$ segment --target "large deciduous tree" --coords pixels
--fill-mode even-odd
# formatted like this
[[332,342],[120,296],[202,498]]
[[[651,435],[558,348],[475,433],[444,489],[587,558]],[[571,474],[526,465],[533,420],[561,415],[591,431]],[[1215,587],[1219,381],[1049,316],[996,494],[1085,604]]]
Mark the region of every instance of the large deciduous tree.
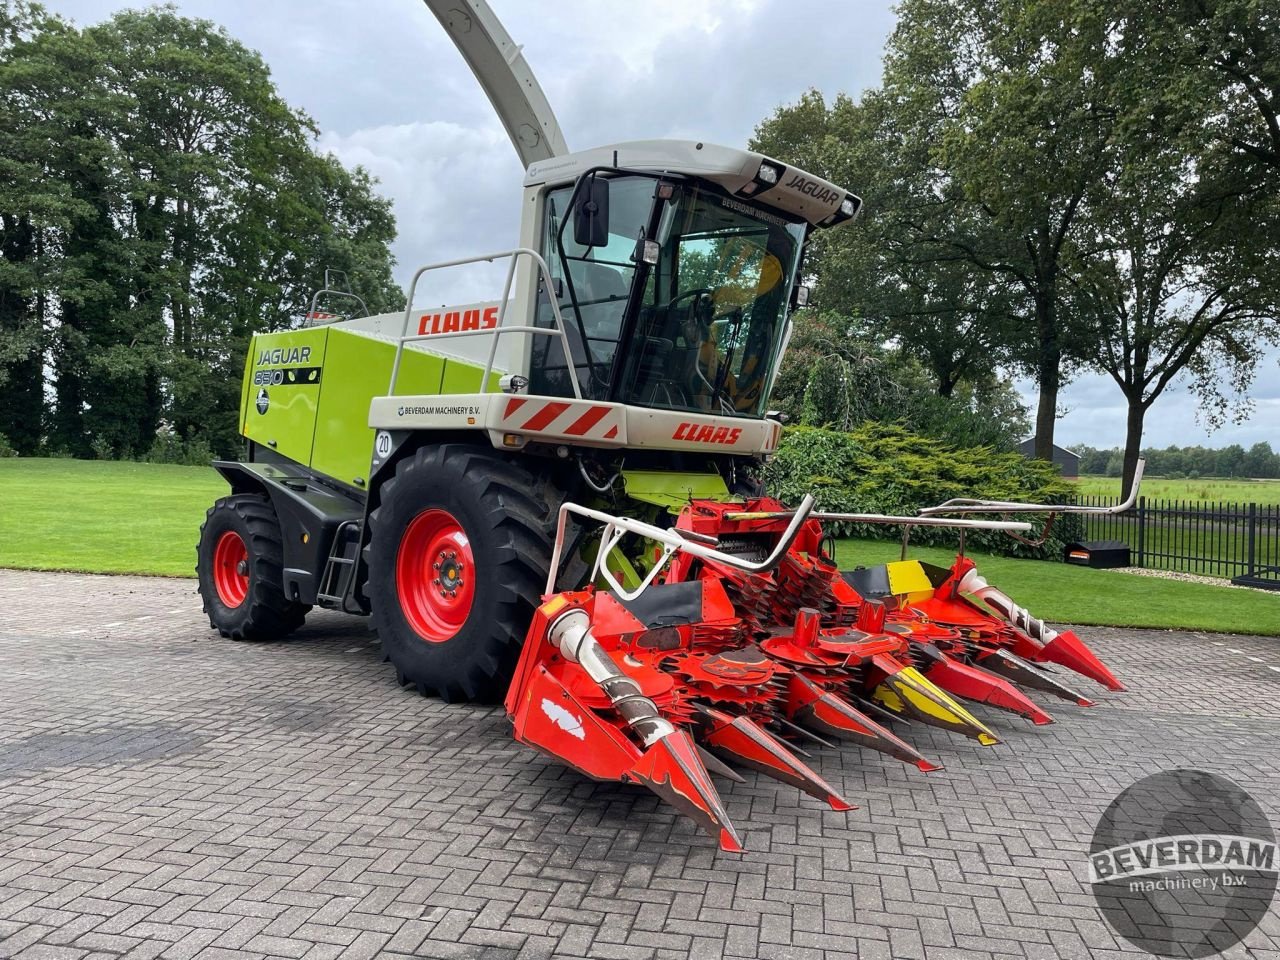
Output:
[[[779,112],[759,128],[756,142],[859,190],[866,200],[864,220],[852,230],[819,242],[816,260],[823,271],[818,303],[880,320],[886,332],[923,357],[944,397],[963,380],[987,380],[1000,365],[1025,368],[1038,383],[1037,453],[1049,457],[1064,366],[1080,355],[1082,347],[1063,318],[1064,272],[1084,194],[1100,167],[1112,120],[1090,81],[1085,53],[1098,36],[1067,28],[1048,1],[906,0],[886,54],[883,88],[866,93],[859,104],[841,96],[822,117],[816,93]],[[822,134],[804,136],[804,126],[820,121]]]
[[[8,406],[0,427],[24,453],[42,443],[77,454],[145,454],[163,417],[183,439],[201,438],[226,454],[236,445],[235,415],[247,339],[255,329],[281,329],[299,321],[327,266],[343,269],[373,311],[401,306],[404,297],[391,278],[394,218],[368,175],[315,152],[313,122],[281,100],[259,55],[208,22],[180,17],[172,6],[125,12],[80,32],[31,5],[6,3],[0,7],[0,115],[6,135],[0,145],[0,231],[0,375],[11,381],[1,389],[26,405],[21,413]],[[52,410],[44,409],[44,369],[52,370]]]
[[1280,13],[1257,0],[1176,0],[1168,4],[1090,0],[905,0],[886,55],[883,86],[855,101],[840,95],[829,108],[815,91],[779,111],[758,129],[756,145],[858,189],[868,202],[861,223],[815,240],[811,262],[821,275],[816,302],[877,328],[928,367],[943,397],[961,383],[982,383],[994,369],[1023,368],[1039,385],[1036,455],[1050,456],[1060,386],[1073,369],[1102,369],[1117,381],[1129,404],[1126,476],[1139,454],[1144,413],[1176,377],[1190,375],[1209,423],[1219,422],[1256,370],[1260,344],[1275,336],[1280,275]]

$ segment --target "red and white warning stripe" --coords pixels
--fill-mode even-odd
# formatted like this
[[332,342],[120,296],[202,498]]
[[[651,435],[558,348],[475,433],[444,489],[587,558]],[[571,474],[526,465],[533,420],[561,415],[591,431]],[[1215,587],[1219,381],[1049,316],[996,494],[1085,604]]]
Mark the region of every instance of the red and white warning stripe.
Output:
[[621,423],[621,411],[617,406],[581,401],[565,401],[523,397],[508,397],[503,407],[500,429],[511,432],[528,433],[543,433],[572,438],[610,440],[618,436]]

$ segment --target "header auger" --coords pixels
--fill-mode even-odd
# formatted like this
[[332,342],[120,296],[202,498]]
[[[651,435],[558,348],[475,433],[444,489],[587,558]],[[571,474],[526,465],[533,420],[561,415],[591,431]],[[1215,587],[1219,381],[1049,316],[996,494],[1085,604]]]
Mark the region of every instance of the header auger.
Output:
[[[240,414],[246,457],[214,464],[233,489],[209,511],[198,549],[199,589],[212,627],[236,640],[271,640],[298,628],[314,605],[369,617],[400,683],[451,700],[505,701],[519,737],[594,777],[645,785],[700,821],[731,849],[740,845],[707,775],[731,776],[733,764],[779,778],[842,810],[849,805],[816,771],[804,748],[844,740],[928,770],[936,767],[890,725],[903,719],[930,724],[990,745],[997,737],[965,703],[1004,709],[1039,724],[1051,719],[1024,689],[1088,704],[1050,663],[1119,690],[1119,682],[1072,632],[1057,633],[983,580],[962,553],[950,569],[909,561],[840,573],[824,547],[824,520],[1029,532],[1019,520],[819,514],[807,500],[795,511],[764,495],[761,467],[777,448],[783,425],[767,404],[791,333],[791,309],[805,301],[801,265],[811,235],[852,222],[862,203],[853,193],[774,157],[698,141],[637,141],[571,153],[529,67],[484,0],[426,0],[482,82],[526,168],[519,240],[500,252],[461,257],[416,270],[403,313],[367,316],[342,279],[329,277],[296,329],[255,335],[248,350]],[[434,290],[445,272],[496,260],[508,268],[497,299],[442,307]],[[1052,513],[1065,507],[961,501],[934,512]]]

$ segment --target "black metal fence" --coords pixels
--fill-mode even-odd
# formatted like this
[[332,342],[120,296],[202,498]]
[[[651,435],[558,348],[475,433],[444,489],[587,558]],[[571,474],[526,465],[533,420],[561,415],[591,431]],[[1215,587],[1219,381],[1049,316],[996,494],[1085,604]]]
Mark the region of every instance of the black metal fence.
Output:
[[[1232,578],[1236,583],[1280,589],[1280,505],[1169,500],[1140,497],[1136,508],[1121,515],[1083,516],[1086,540],[1121,540],[1129,545],[1134,566]],[[1110,507],[1120,501],[1114,497],[1079,497],[1080,503]]]

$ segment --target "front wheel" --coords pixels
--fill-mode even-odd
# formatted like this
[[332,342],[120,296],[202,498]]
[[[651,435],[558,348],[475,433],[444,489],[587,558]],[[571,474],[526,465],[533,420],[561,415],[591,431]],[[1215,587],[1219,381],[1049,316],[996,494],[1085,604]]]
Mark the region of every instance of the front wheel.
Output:
[[258,495],[241,494],[220,499],[208,511],[197,548],[197,578],[204,611],[209,617],[211,626],[223,636],[238,640],[268,640],[281,638],[302,625],[308,606],[286,598],[283,585],[283,548],[279,521],[268,500]]
[[397,466],[394,476],[381,487],[379,506],[369,515],[370,537],[365,553],[369,578],[364,590],[370,602],[373,625],[400,681],[448,700],[494,701],[504,694],[530,621],[545,586],[550,560],[550,508],[544,488],[526,469],[488,450],[461,443],[424,447]]

